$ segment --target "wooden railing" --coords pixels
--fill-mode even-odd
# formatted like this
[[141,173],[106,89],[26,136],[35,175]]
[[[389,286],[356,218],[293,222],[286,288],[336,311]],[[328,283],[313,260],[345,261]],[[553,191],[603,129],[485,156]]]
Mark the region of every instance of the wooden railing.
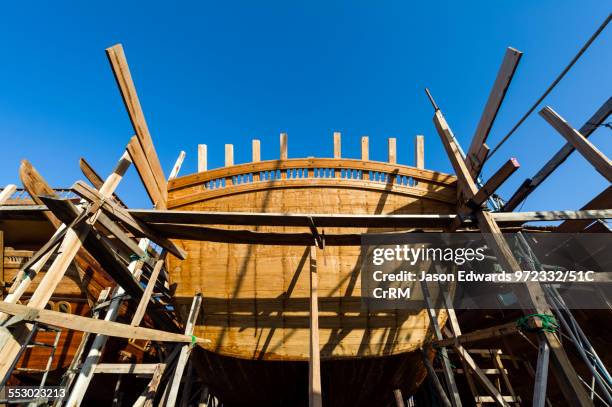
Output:
[[[169,206],[178,206],[204,198],[206,194],[213,195],[236,192],[234,188],[245,189],[291,186],[340,186],[397,190],[415,190],[420,195],[431,194],[446,201],[453,201],[455,177],[447,174],[401,165],[381,162],[350,159],[312,158],[299,159],[275,160],[248,163],[220,168],[179,177],[169,182],[168,189],[174,198],[170,197]],[[187,195],[182,194],[180,190],[189,189],[196,186],[201,186],[202,190],[192,191]]]

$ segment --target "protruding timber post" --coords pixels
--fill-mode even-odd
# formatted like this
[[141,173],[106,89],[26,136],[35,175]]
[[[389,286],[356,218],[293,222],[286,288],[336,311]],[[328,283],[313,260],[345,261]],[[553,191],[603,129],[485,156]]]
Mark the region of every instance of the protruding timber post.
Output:
[[568,123],[551,108],[547,106],[540,111],[540,115],[568,141],[594,168],[610,182],[612,182],[612,161],[608,158],[600,151],[585,137]]
[[522,55],[522,52],[510,47],[508,47],[486,104],[466,156],[466,164],[473,178],[477,178],[482,168],[482,166],[489,152],[489,147],[485,144],[497,114],[499,110]]
[[415,138],[415,167],[419,169],[423,169],[425,168],[424,145],[424,136],[422,135],[417,135]]
[[225,144],[225,160],[224,164],[226,167],[233,166],[234,164],[234,148],[233,144]]
[[198,172],[203,172],[207,171],[207,145],[205,144],[199,144],[198,147]]
[[313,245],[310,248],[310,331],[309,384],[309,407],[322,407],[322,393],[320,363],[319,333],[318,310],[318,286],[317,259],[316,255],[317,247]]
[[339,132],[334,132],[333,135],[334,147],[334,151],[333,158],[341,158],[341,133]]
[[[189,344],[182,347],[172,380],[168,384],[169,391],[165,406],[170,407],[174,407],[177,399],[178,393],[185,367],[189,358],[194,344]],[[199,292],[194,298],[192,304],[185,326],[185,335],[192,335],[202,303],[202,296]]]
[[261,160],[260,141],[261,140],[255,139],[253,140],[252,141],[252,162],[260,162]]
[[288,138],[287,133],[281,133],[280,136],[280,160],[287,160],[288,158]]
[[0,204],[4,203],[13,195],[16,190],[16,185],[12,184],[8,184],[0,193]]
[[364,161],[368,161],[369,159],[369,137],[367,136],[362,136],[361,139],[361,160]]
[[394,164],[397,162],[396,143],[396,138],[389,138],[388,141],[388,162]]

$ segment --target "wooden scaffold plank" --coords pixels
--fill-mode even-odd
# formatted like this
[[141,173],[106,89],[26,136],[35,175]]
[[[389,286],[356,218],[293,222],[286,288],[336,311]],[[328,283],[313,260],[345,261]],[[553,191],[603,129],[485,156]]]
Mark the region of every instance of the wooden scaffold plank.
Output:
[[603,176],[610,182],[612,182],[612,161],[600,151],[585,137],[568,123],[557,113],[551,108],[547,106],[540,111],[540,115],[554,128]]
[[[559,339],[554,333],[544,332],[543,334],[551,350],[553,358],[553,371],[565,397],[572,405],[583,406],[593,405],[591,401],[579,380],[578,376],[565,351]],[[456,170],[459,184],[458,189],[464,194],[463,199],[470,200],[477,192],[473,178],[463,163],[463,158],[454,138],[449,138],[448,134],[453,135],[436,105],[435,108],[434,121],[451,162]],[[522,270],[504,238],[500,229],[491,213],[483,211],[475,211],[477,223],[489,246],[494,252],[499,263],[506,271]],[[543,291],[538,283],[527,283],[524,287],[530,303],[531,309],[523,312],[533,313],[550,314],[551,311]]]
[[319,321],[318,298],[318,283],[317,260],[317,247],[313,245],[310,248],[310,329],[309,352],[309,407],[322,407],[322,390],[321,381],[320,358],[319,335]]

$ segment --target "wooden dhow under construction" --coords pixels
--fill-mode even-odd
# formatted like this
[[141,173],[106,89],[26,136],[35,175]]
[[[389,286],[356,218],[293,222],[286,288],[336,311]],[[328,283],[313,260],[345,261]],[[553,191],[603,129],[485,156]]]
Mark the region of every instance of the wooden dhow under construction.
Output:
[[[540,113],[568,143],[533,178],[527,179],[507,203],[494,193],[520,166],[512,157],[484,183],[478,178],[488,154],[487,137],[521,57],[520,51],[508,48],[469,149],[464,154],[443,115],[428,92],[434,108],[433,120],[456,175],[424,169],[424,136],[416,136],[414,166],[398,165],[396,139],[388,139],[388,162],[369,160],[369,137],[361,137],[361,159],[342,158],[340,133],[333,133],[333,158],[288,158],[288,134],[280,134],[280,159],[261,161],[259,140],[253,140],[251,163],[234,164],[232,144],[225,145],[225,167],[208,170],[206,144],[198,147],[198,173],[178,176],[185,155],[182,151],[167,179],[158,160],[121,45],[106,50],[135,133],[112,174],[102,179],[84,159],[80,162],[86,181],[77,181],[69,190],[53,189],[27,160],[19,168],[23,189],[8,185],[0,194],[0,244],[4,285],[1,315],[0,368],[4,384],[57,385],[66,390],[65,399],[29,401],[72,406],[97,404],[267,406],[430,405],[432,400],[447,406],[494,404],[509,405],[554,403],[585,406],[610,402],[610,376],[585,335],[578,316],[558,305],[550,288],[528,283],[523,288],[533,304],[526,314],[554,314],[569,325],[564,342],[558,333],[546,330],[520,331],[511,315],[491,321],[486,313],[463,315],[446,303],[444,309],[374,311],[361,306],[361,236],[376,232],[482,232],[502,267],[511,271],[522,268],[500,233],[529,230],[528,222],[563,221],[557,226],[539,227],[539,232],[609,233],[605,220],[612,217],[610,187],[576,211],[513,212],[575,149],[611,182],[612,163],[587,138],[610,116],[611,98],[578,130],[547,106]],[[136,169],[155,208],[129,209],[114,192],[130,165]],[[549,370],[557,386],[547,386]],[[486,358],[494,367],[482,367]],[[532,373],[528,380],[521,368]]]

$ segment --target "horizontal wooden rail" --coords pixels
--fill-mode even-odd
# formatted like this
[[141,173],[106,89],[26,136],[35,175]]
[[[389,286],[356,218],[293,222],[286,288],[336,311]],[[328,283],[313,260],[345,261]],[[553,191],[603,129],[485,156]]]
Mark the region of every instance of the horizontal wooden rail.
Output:
[[[168,187],[169,191],[206,183],[218,183],[223,179],[226,187],[229,183],[253,182],[274,179],[277,175],[280,179],[295,178],[332,178],[363,179],[372,181],[387,182],[390,175],[397,178],[404,177],[425,182],[448,186],[456,183],[456,177],[451,175],[413,167],[374,161],[365,161],[353,159],[305,158],[301,159],[275,160],[248,163],[221,168],[179,177],[169,182]],[[340,172],[340,177],[335,173]],[[372,175],[376,179],[371,179]]]

